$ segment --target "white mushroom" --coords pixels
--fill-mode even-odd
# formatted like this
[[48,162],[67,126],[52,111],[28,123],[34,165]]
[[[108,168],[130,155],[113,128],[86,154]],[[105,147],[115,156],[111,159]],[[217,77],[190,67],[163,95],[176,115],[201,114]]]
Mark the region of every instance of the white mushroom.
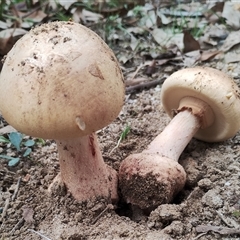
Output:
[[120,187],[122,194],[126,201],[143,209],[151,210],[161,204],[171,202],[178,192],[184,187],[186,179],[186,174],[182,166],[178,164],[178,158],[193,136],[202,140],[212,142],[222,141],[234,136],[240,127],[240,93],[239,89],[232,79],[222,72],[211,68],[196,67],[178,71],[171,75],[164,83],[162,87],[161,97],[163,106],[169,115],[174,117],[170,123],[159,136],[158,135],[142,153],[130,155],[121,164],[119,174]]
[[99,36],[89,29],[79,24],[71,22],[52,22],[35,28],[21,38],[14,46],[6,57],[0,77],[0,109],[5,119],[20,132],[36,137],[56,140],[59,154],[61,177],[69,190],[76,199],[81,200],[98,197],[106,197],[113,200],[117,200],[117,176],[116,171],[106,165],[103,160],[96,137],[94,132],[104,127],[116,118],[123,104],[124,96],[124,86],[122,73],[114,54]]

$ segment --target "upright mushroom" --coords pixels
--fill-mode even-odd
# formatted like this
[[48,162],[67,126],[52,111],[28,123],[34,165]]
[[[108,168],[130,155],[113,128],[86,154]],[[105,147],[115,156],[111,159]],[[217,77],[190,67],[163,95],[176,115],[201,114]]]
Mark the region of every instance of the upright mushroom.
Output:
[[74,197],[78,200],[84,201],[92,198],[103,197],[116,201],[118,197],[117,190],[117,172],[106,165],[103,160],[96,137],[94,132],[107,125],[117,117],[123,104],[124,94],[124,86],[122,74],[116,58],[113,53],[100,37],[89,29],[77,23],[71,22],[52,22],[35,28],[21,38],[7,55],[0,76],[0,110],[8,123],[21,132],[36,137],[56,140],[59,155],[61,178]]
[[169,115],[174,118],[161,134],[157,136],[143,152],[138,154],[133,154],[126,158],[121,164],[119,174],[120,189],[126,201],[142,209],[149,210],[153,209],[161,204],[171,202],[176,194],[185,186],[186,174],[182,166],[178,164],[178,159],[182,152],[193,136],[198,139],[209,142],[216,142],[225,140],[235,135],[240,127],[240,92],[237,86],[232,79],[222,72],[211,68],[196,67],[194,68],[184,69],[174,73],[164,82],[161,92],[161,100],[164,108]]

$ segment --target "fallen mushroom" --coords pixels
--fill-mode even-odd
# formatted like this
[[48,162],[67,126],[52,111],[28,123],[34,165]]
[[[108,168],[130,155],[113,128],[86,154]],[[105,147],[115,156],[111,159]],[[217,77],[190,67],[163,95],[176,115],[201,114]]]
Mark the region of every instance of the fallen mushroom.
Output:
[[124,97],[124,86],[122,74],[116,58],[113,53],[100,37],[88,28],[73,22],[52,22],[35,28],[21,38],[7,55],[3,67],[0,78],[0,109],[7,122],[19,131],[30,136],[56,140],[59,155],[61,179],[75,198],[81,201],[99,197],[107,198],[114,201],[118,200],[117,187],[118,180],[116,171],[104,163],[96,136],[94,132],[106,126],[116,118],[122,108]]
[[138,154],[133,154],[127,157],[121,164],[119,172],[119,181],[121,192],[126,202],[145,210],[151,210],[162,204],[171,202],[176,195],[184,186],[186,179],[186,174],[182,166],[178,162],[178,158],[193,136],[198,139],[209,142],[216,142],[225,140],[235,135],[240,127],[240,122],[236,119],[240,119],[240,92],[233,80],[222,72],[211,68],[196,67],[182,70],[174,73],[163,83],[161,95],[161,100],[164,108],[171,117],[174,112],[174,117],[170,123],[161,134],[157,136],[143,152]]

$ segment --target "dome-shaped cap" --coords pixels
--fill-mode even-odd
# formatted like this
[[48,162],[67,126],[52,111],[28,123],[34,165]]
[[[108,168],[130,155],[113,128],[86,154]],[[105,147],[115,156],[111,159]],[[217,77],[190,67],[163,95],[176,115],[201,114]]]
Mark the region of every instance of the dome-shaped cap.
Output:
[[4,117],[8,123],[20,131],[31,136],[54,139],[59,139],[72,138],[86,135],[99,129],[107,125],[116,118],[120,111],[123,104],[124,94],[124,88],[123,77],[117,61],[113,53],[100,37],[89,29],[77,23],[71,22],[52,22],[35,28],[21,38],[7,55],[2,70],[0,77],[0,109]]

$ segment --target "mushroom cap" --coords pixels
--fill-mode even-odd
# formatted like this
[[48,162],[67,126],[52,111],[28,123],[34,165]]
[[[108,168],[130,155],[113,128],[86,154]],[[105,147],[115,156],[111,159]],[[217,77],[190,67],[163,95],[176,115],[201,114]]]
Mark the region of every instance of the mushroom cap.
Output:
[[194,97],[203,101],[209,105],[214,115],[214,120],[212,124],[204,129],[200,128],[194,137],[203,141],[212,142],[222,141],[234,136],[240,128],[240,92],[238,87],[232,79],[224,73],[215,69],[207,67],[197,67],[193,68],[189,68],[177,71],[167,78],[162,87],[161,98],[162,103],[165,110],[170,117],[173,117],[173,110],[178,109],[181,99],[185,97]]
[[122,73],[117,60],[113,53],[107,45],[99,36],[89,29],[77,23],[71,22],[51,22],[32,29],[18,41],[7,55],[2,70],[0,77],[0,109],[7,122],[19,131],[32,136],[51,139],[65,139],[84,136],[102,128],[107,125],[116,118],[122,107],[124,99],[124,86]]

